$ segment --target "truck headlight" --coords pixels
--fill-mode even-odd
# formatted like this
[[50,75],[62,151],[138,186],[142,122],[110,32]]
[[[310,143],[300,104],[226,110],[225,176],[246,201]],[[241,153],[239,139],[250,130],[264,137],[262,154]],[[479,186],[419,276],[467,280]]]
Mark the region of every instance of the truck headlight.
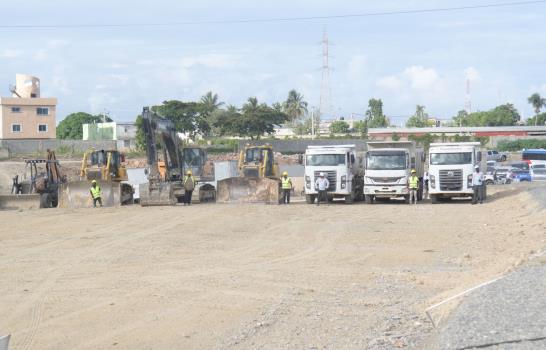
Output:
[[305,176],[306,188],[310,189],[311,187],[311,181],[310,176],[305,175],[307,176]]
[[467,177],[467,187],[473,187],[472,182],[472,174],[469,174]]
[[364,178],[365,184],[373,184],[373,179],[372,181],[369,177],[365,176]]
[[343,175],[341,178],[341,188],[344,189],[346,188],[346,175]]
[[402,177],[398,180],[398,184],[402,184],[403,185],[407,184],[407,179],[406,177]]
[[430,175],[430,181],[429,181],[431,188],[433,188],[434,190],[435,186],[435,177],[434,175]]

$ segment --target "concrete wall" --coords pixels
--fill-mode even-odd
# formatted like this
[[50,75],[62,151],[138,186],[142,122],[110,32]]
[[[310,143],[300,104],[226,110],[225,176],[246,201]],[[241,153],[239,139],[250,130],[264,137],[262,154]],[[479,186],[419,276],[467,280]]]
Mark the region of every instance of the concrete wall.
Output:
[[93,141],[71,140],[64,140],[52,139],[50,140],[0,140],[0,148],[8,149],[11,156],[40,153],[45,153],[47,149],[66,152],[82,153],[90,148],[101,149],[116,149],[116,141]]
[[257,141],[251,142],[247,140],[241,141],[239,143],[239,149],[243,149],[245,144],[248,143],[255,145],[262,145],[267,143],[273,146],[275,152],[288,153],[304,153],[308,145],[336,145],[355,144],[359,150],[365,150],[365,140],[361,140],[357,139],[351,140],[321,139],[317,140],[301,139],[296,140],[275,140]]

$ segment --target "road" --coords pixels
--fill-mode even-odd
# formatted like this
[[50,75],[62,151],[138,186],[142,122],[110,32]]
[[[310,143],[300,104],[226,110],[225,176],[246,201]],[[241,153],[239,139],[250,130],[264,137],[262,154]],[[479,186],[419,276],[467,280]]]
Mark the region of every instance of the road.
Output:
[[[195,205],[190,207],[116,208],[67,210],[1,211],[0,294],[0,331],[12,334],[13,349],[204,349],[310,349],[363,349],[422,348],[433,330],[424,313],[425,308],[445,298],[512,269],[545,245],[543,216],[537,216],[535,202],[523,186],[506,186],[485,205],[472,206],[466,203],[425,204],[412,206],[402,204],[352,205],[336,204],[318,207],[302,204],[286,206],[248,205]],[[450,307],[435,312],[435,320],[440,321],[449,313]]]

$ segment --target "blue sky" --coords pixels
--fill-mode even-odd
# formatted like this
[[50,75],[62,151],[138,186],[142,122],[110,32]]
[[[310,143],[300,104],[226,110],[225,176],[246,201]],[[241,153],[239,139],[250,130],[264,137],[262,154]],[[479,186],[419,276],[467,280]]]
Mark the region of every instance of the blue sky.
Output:
[[[0,95],[9,96],[8,85],[14,82],[15,73],[29,73],[41,78],[43,96],[54,96],[59,98],[58,119],[76,110],[96,113],[108,111],[116,120],[132,121],[144,105],[157,104],[166,99],[194,100],[210,90],[217,93],[228,104],[241,105],[250,95],[268,103],[284,100],[292,87],[303,93],[310,105],[318,107],[321,81],[321,42],[323,30],[327,30],[331,43],[331,101],[336,114],[364,113],[369,97],[382,98],[385,111],[397,125],[414,112],[416,104],[423,104],[431,115],[449,119],[465,106],[465,79],[470,78],[473,110],[485,110],[506,102],[514,103],[526,118],[533,114],[526,98],[534,92],[546,93],[546,3],[532,5],[445,12],[307,21],[240,24],[203,24],[157,27],[22,29],[0,28]],[[238,0],[226,1],[107,1],[31,0],[23,3],[12,1],[2,4],[4,15],[2,25],[51,24],[151,23],[332,15],[487,4],[493,1],[366,1],[280,0],[268,2]]]

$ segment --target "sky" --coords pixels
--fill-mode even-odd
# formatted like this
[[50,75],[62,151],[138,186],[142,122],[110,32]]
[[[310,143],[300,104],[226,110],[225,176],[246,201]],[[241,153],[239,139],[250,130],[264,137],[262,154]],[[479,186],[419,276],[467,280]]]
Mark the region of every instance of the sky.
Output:
[[13,28],[9,25],[138,24],[322,16],[454,7],[495,3],[495,0],[470,0],[372,1],[280,0],[265,2],[242,0],[221,1],[163,0],[148,1],[102,0],[28,0],[24,2],[7,1],[1,6],[4,14],[0,29],[0,96],[9,96],[9,85],[14,84],[16,72],[40,77],[43,97],[58,97],[58,122],[71,112],[108,113],[117,121],[132,121],[145,106],[171,99],[187,101],[196,100],[209,91],[216,92],[224,103],[240,106],[252,95],[263,102],[272,103],[285,100],[290,89],[295,89],[304,95],[310,106],[319,107],[322,72],[322,37],[325,30],[330,41],[330,83],[332,114],[362,118],[370,98],[382,98],[385,111],[394,125],[403,123],[414,111],[417,104],[424,105],[430,116],[448,119],[465,107],[466,79],[470,81],[472,110],[487,110],[504,103],[513,103],[525,118],[534,115],[526,98],[535,92],[546,94],[546,2],[524,5],[452,11],[297,21],[282,21],[242,23],[210,23],[152,26],[69,28]]

